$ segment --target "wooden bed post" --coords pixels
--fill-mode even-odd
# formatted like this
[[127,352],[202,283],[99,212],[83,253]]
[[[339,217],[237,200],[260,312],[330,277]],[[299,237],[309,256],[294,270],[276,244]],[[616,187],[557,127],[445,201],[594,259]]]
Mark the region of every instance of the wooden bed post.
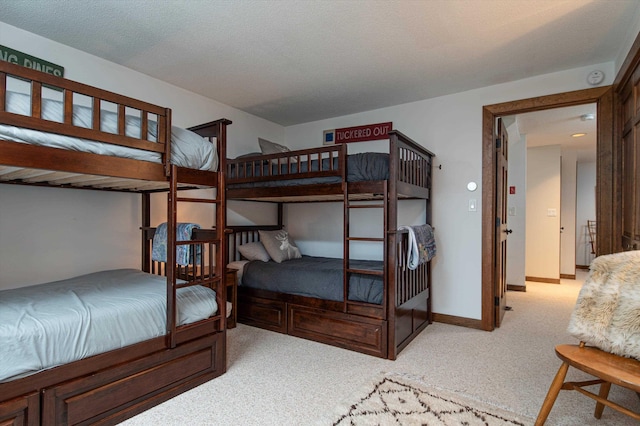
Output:
[[141,270],[145,272],[151,272],[151,250],[150,246],[151,244],[147,237],[147,230],[150,226],[150,193],[141,193],[142,215],[141,231],[142,243],[142,265]]
[[173,349],[176,345],[176,243],[177,202],[177,167],[171,164],[170,168],[168,200],[167,205],[167,255],[165,268],[167,280],[167,346]]
[[400,159],[399,156],[398,137],[396,133],[390,133],[389,138],[389,175],[387,191],[388,191],[388,216],[385,224],[386,258],[385,265],[387,285],[385,314],[388,322],[388,332],[387,359],[396,360],[397,351],[396,334],[396,299],[397,277],[396,271],[397,263],[397,216],[398,202],[397,181],[399,173],[398,168]]

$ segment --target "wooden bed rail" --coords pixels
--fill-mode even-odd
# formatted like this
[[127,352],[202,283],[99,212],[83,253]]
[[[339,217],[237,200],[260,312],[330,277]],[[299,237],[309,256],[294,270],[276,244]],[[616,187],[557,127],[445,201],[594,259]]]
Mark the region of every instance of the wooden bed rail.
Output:
[[[0,123],[41,131],[61,134],[74,137],[158,153],[168,157],[165,162],[169,162],[170,151],[168,148],[171,135],[171,113],[169,109],[63,78],[26,68],[0,60]],[[30,112],[29,116],[6,111],[11,79],[29,84]],[[43,100],[51,98],[55,92],[60,99],[62,113],[56,122],[42,118]],[[74,106],[91,109],[92,122],[90,127],[83,127],[74,123]],[[117,114],[117,133],[109,133],[101,129],[101,115],[105,113]],[[140,134],[137,138],[126,134],[127,129],[126,116],[137,118],[140,125]],[[157,127],[155,141],[150,136],[149,129]],[[83,98],[85,102],[77,102]]]
[[[215,266],[215,254],[218,249],[217,246],[218,234],[216,229],[194,229],[192,235],[192,239],[189,241],[175,243],[178,245],[189,246],[190,258],[189,265],[176,265],[176,274],[181,280],[186,281],[186,285],[205,285],[211,288],[213,283],[208,279],[215,276],[214,268]],[[143,265],[143,271],[157,275],[166,276],[167,272],[166,267],[166,262],[154,260],[149,256],[145,265]],[[144,243],[146,246],[143,251],[151,254],[153,238],[156,231],[156,227],[141,227]]]
[[[333,145],[316,148],[299,150],[256,156],[246,157],[227,160],[227,183],[231,184],[291,179],[314,178],[332,176],[340,176],[344,179],[346,168],[346,160],[347,150],[345,145]],[[326,169],[320,169],[312,164],[319,164],[323,159],[327,165]]]

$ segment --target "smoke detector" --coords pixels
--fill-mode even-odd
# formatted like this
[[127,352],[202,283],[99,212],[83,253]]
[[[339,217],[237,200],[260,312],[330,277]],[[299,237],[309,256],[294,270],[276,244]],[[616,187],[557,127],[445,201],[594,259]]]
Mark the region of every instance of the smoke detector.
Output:
[[587,113],[589,114],[584,114],[580,116],[581,121],[587,121],[594,120],[595,118],[595,114],[591,113]]

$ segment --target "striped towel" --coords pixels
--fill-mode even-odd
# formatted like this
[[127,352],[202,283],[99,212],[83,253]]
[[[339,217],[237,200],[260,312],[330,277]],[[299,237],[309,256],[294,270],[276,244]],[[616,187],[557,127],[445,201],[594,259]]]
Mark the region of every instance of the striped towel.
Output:
[[436,247],[433,229],[430,225],[426,224],[425,225],[415,226],[400,226],[398,230],[407,230],[409,235],[409,247],[407,259],[408,268],[414,270],[421,264],[428,262],[436,255]]
[[[152,260],[162,262],[166,262],[167,258],[167,222],[159,224],[154,235],[152,246]],[[176,241],[190,241],[192,237],[192,233],[193,229],[199,229],[200,225],[193,223],[178,223],[176,229]],[[192,245],[176,245],[176,263],[185,266],[194,263],[191,257],[191,249]],[[196,253],[196,261],[199,254],[199,245]]]

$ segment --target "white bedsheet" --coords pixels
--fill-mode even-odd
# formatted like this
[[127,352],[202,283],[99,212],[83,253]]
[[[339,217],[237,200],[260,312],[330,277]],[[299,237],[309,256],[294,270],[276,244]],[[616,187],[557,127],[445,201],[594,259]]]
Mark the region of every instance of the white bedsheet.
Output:
[[[37,145],[133,159],[161,163],[161,154],[152,152],[110,144],[0,124],[0,139]],[[172,125],[171,162],[178,166],[201,170],[217,171],[218,165],[218,157],[215,144],[188,130]],[[30,115],[30,96],[23,94],[8,91],[6,111],[22,115]],[[63,103],[59,101],[48,99],[42,99],[42,119],[57,122],[62,122]],[[79,127],[91,128],[92,118],[92,108],[74,105],[73,112],[73,124]],[[101,131],[111,133],[117,133],[117,113],[103,110],[101,114]],[[126,115],[125,135],[132,137],[140,138],[140,117]],[[157,136],[157,126],[155,122],[149,121],[149,140],[155,141]]]
[[[39,371],[119,348],[166,334],[166,278],[149,274],[133,269],[121,269],[94,273],[56,282],[8,290],[0,291],[0,383],[29,375]],[[201,286],[190,286],[177,290],[178,326],[207,318],[218,311],[215,291]]]

